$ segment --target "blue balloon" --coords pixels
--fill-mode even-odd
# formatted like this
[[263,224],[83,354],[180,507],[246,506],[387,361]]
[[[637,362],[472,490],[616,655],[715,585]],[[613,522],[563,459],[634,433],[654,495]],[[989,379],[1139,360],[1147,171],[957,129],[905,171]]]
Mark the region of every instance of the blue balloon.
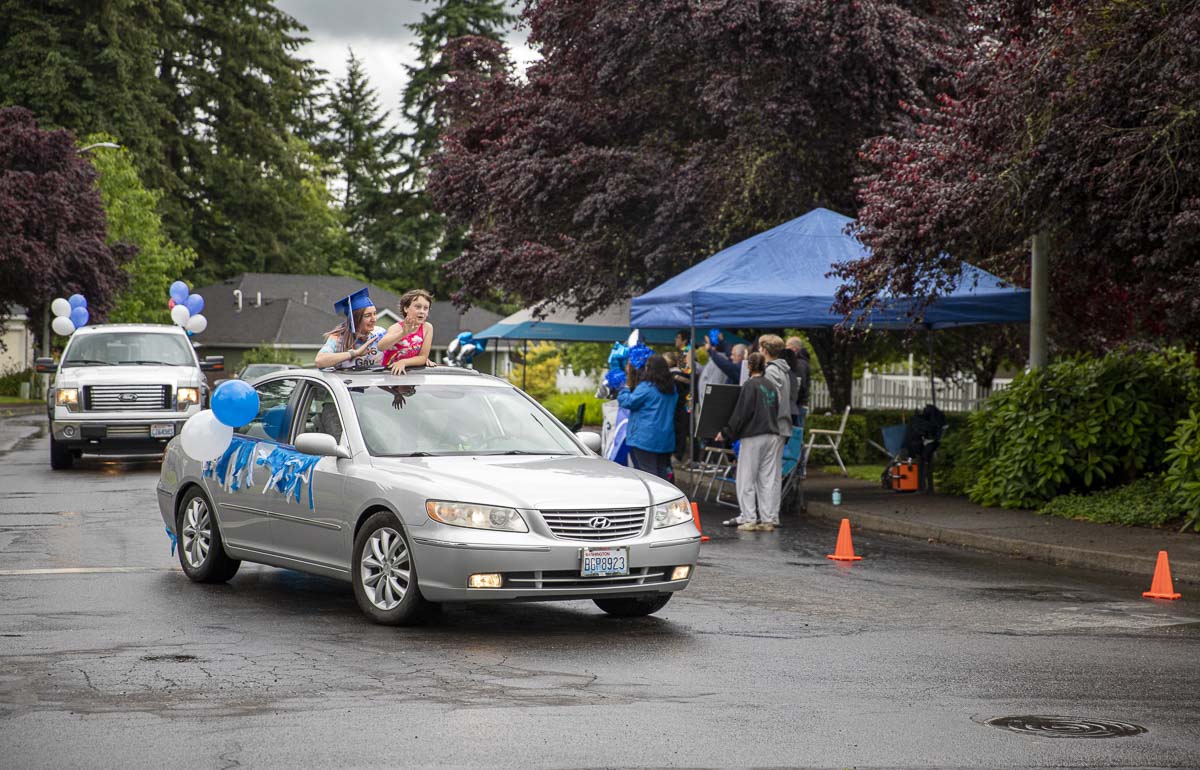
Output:
[[610,370],[604,377],[605,383],[610,389],[617,390],[626,385],[626,375],[624,371],[620,370]]
[[185,305],[192,316],[200,314],[204,307],[204,301],[202,296],[198,294],[190,294],[186,299]]
[[634,348],[630,349],[628,356],[628,363],[635,369],[639,370],[643,368],[647,360],[654,353],[651,349],[643,344],[639,343]]
[[84,326],[87,324],[90,317],[89,312],[86,307],[80,306],[76,306],[71,310],[70,319],[77,329]]
[[86,298],[82,295],[77,293],[72,295],[67,299],[72,308],[87,308],[87,303]]
[[171,284],[169,291],[170,298],[174,300],[178,304],[185,304],[188,298],[189,293],[187,285],[181,281],[176,281]]
[[709,330],[708,335],[709,340],[712,346],[717,347],[720,345],[720,334],[721,334],[719,329],[714,328]]
[[228,380],[217,387],[211,397],[210,406],[218,421],[230,427],[238,428],[248,424],[257,416],[260,406],[258,393],[251,385],[241,380]]

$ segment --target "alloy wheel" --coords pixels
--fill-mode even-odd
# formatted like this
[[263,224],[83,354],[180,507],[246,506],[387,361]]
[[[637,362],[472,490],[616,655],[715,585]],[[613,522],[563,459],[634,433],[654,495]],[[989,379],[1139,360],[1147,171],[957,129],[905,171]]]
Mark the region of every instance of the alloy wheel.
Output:
[[392,610],[403,600],[411,584],[411,557],[401,533],[389,527],[382,527],[370,535],[360,561],[361,577],[366,596],[375,607],[381,610]]
[[195,569],[200,569],[208,555],[212,540],[212,522],[209,509],[205,501],[199,497],[194,497],[189,502],[185,510],[181,547],[188,564]]

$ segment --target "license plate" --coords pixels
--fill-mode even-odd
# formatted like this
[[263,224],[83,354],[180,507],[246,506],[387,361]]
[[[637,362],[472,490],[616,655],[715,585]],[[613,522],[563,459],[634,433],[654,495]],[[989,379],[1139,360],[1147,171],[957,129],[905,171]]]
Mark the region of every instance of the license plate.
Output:
[[587,548],[583,549],[581,577],[596,577],[621,576],[629,574],[628,556],[628,548],[620,548],[596,549]]
[[152,438],[169,438],[175,436],[175,425],[172,423],[168,423],[164,424],[152,424],[150,433]]

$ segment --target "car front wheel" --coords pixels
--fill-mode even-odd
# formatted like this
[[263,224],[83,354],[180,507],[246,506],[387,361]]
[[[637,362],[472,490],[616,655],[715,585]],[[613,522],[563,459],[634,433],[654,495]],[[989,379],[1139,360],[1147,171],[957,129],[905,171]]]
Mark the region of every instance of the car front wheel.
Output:
[[415,624],[425,619],[433,607],[421,595],[411,548],[397,515],[385,511],[374,514],[364,522],[355,539],[352,565],[354,594],[359,607],[369,619],[378,624],[398,626]]
[[208,583],[223,583],[234,577],[240,566],[240,561],[231,558],[226,555],[211,503],[199,488],[192,488],[183,498],[177,523],[179,559],[184,572],[193,582]]
[[644,597],[610,598],[597,598],[592,601],[604,612],[615,617],[640,617],[652,614],[663,608],[669,601],[671,597],[670,593],[659,594],[659,595]]

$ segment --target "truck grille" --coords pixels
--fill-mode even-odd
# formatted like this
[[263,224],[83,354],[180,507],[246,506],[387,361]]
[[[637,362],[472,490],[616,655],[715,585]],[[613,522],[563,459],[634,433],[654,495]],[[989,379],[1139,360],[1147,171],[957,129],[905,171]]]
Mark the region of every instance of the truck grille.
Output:
[[119,412],[154,411],[170,409],[171,403],[171,385],[98,385],[83,387],[83,407],[85,411]]
[[642,533],[645,525],[647,509],[643,508],[608,510],[544,510],[540,512],[547,525],[558,538],[587,541],[609,541],[634,537]]

